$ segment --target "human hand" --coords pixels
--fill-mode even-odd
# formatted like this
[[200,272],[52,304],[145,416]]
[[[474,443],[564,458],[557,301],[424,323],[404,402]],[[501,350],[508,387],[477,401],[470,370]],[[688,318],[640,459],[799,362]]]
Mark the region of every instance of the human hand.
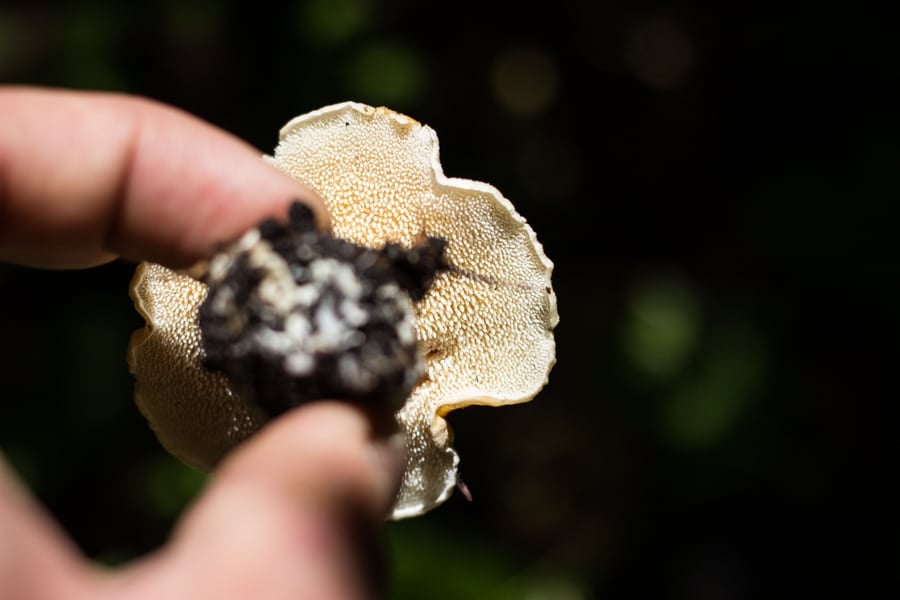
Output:
[[[223,463],[206,492],[182,518],[165,548],[118,571],[105,571],[87,561],[0,462],[0,597],[25,600],[49,598],[328,598],[367,597],[377,593],[371,541],[397,491],[403,467],[402,451],[383,440],[374,440],[366,417],[346,403],[322,402],[287,413],[242,446]],[[329,219],[316,193],[263,162],[257,151],[229,135],[176,110],[145,100],[113,95],[0,87],[0,260],[51,268],[89,267],[120,256],[182,267],[208,254],[218,242],[234,238],[266,217],[283,216],[290,201],[298,198],[312,207],[321,224]]]

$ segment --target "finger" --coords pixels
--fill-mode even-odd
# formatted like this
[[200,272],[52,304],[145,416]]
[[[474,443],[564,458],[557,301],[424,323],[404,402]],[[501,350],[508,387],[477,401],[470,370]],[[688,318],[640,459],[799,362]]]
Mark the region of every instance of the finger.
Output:
[[265,217],[285,215],[288,202],[294,198],[309,203],[323,224],[328,220],[321,201],[312,190],[263,161],[258,151],[230,135],[180,111],[143,99],[118,95],[20,88],[0,88],[0,227],[0,259],[38,266],[75,267],[100,263],[118,255],[155,261],[171,266],[183,266],[206,255],[217,243],[235,238]]
[[401,451],[372,443],[368,420],[357,410],[339,403],[321,403],[298,409],[271,423],[261,434],[251,439],[223,465],[210,489],[186,517],[174,536],[169,554],[162,561],[166,589],[194,590],[194,597],[240,598],[253,597],[371,598],[377,570],[384,577],[383,563],[378,562],[374,535],[395,496],[404,464]]
[[79,593],[96,586],[100,576],[89,568],[76,548],[5,468],[3,457],[0,453],[0,598],[15,598],[19,599],[75,597]]

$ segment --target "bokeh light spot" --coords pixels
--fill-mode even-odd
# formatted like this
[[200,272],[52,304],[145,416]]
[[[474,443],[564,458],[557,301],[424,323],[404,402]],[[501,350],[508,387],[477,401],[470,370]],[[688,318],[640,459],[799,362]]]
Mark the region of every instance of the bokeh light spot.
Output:
[[297,3],[297,21],[301,35],[308,40],[321,45],[337,45],[352,38],[364,29],[370,20],[371,8],[369,0],[310,0]]
[[355,99],[362,102],[377,105],[381,104],[395,107],[398,111],[415,102],[422,96],[426,85],[426,68],[419,56],[411,48],[397,43],[383,42],[364,47],[349,64],[346,86],[352,93]]
[[516,116],[525,117],[535,116],[545,111],[550,107],[557,95],[559,82],[558,70],[554,61],[546,51],[540,48],[520,47],[506,49],[496,58],[491,67],[490,82],[495,98],[504,110]]
[[697,299],[687,283],[678,278],[666,276],[651,279],[640,284],[633,294],[625,336],[625,353],[634,365],[644,373],[658,379],[667,379],[678,373],[696,348],[701,315]]
[[696,59],[695,45],[685,30],[677,23],[668,19],[653,19],[641,23],[632,31],[625,48],[625,60],[635,77],[650,87],[665,90],[673,89],[683,84]]
[[706,449],[721,441],[733,428],[745,412],[745,408],[759,386],[763,371],[762,353],[757,334],[746,324],[738,323],[721,325],[719,332],[711,342],[697,371],[678,385],[663,406],[661,414],[661,424],[664,435],[670,443],[683,449]]

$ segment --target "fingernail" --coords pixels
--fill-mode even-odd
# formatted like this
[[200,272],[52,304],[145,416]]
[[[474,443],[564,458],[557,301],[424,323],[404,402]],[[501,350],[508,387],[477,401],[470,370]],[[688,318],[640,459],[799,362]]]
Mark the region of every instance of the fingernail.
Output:
[[383,500],[382,504],[387,511],[392,507],[398,493],[406,465],[406,436],[402,433],[396,433],[385,439],[381,439],[373,442],[373,461],[380,495]]

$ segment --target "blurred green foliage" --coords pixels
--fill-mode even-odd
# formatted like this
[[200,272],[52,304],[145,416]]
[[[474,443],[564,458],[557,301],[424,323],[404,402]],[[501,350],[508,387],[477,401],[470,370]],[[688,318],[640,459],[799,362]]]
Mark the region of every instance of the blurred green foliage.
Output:
[[695,350],[699,335],[699,308],[691,290],[682,282],[673,279],[667,280],[657,278],[648,282],[635,293],[631,303],[629,319],[625,336],[625,351],[635,365],[652,378],[667,379],[678,373]]
[[295,2],[296,9],[297,33],[299,37],[323,46],[332,46],[350,42],[363,31],[372,20],[374,7],[368,0],[311,0],[307,2]]
[[[270,152],[280,126],[295,115],[345,99],[391,106],[437,129],[446,174],[489,181],[504,191],[533,226],[556,266],[554,279],[562,318],[557,337],[559,362],[546,389],[530,404],[499,410],[471,409],[450,415],[473,504],[456,497],[425,518],[387,525],[395,598],[717,598],[858,596],[877,588],[896,561],[895,496],[888,492],[895,434],[880,408],[893,399],[898,313],[895,204],[900,195],[897,36],[889,16],[865,5],[657,2],[486,3],[465,1],[424,6],[403,0],[308,0],[281,7],[233,2],[9,3],[0,6],[0,82],[134,92],[182,107]],[[133,265],[120,262],[83,272],[46,272],[0,264],[0,445],[12,463],[88,554],[113,565],[162,544],[177,514],[203,486],[205,478],[166,455],[133,405],[124,354],[130,332],[142,325],[126,296]]]
[[364,97],[370,99],[371,104],[394,106],[414,106],[421,98],[427,84],[426,67],[414,49],[393,43],[377,43],[362,47],[346,68],[346,88],[355,97]]

